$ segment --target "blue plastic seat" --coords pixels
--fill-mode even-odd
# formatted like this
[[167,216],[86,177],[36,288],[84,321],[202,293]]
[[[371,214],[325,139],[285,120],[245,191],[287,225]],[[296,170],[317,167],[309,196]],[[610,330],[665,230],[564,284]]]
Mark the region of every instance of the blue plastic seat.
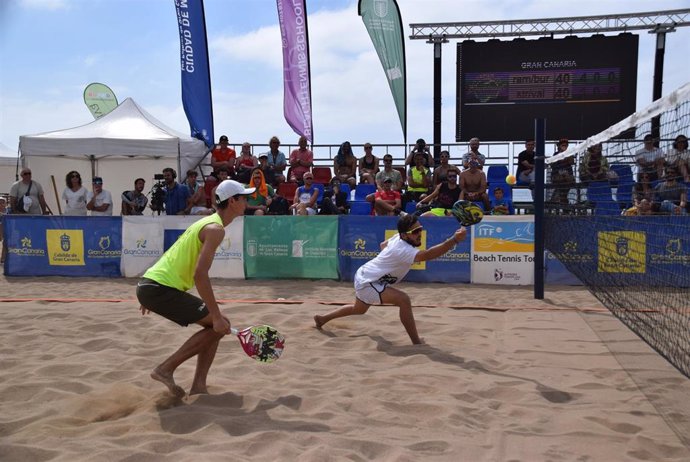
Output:
[[349,184],[345,183],[341,183],[340,188],[341,192],[347,193],[346,194],[347,200],[346,198],[347,203],[350,203],[351,197],[351,188]]
[[592,181],[587,187],[587,199],[594,207],[594,211],[595,215],[616,215],[620,214],[620,208],[617,202],[613,201],[611,186],[608,181]]
[[317,205],[319,205],[322,203],[324,192],[324,185],[320,183],[313,183],[313,187],[319,190],[319,192],[317,198]]
[[355,189],[355,201],[364,201],[367,195],[371,194],[376,192],[376,185],[368,184],[358,184]]
[[370,215],[372,208],[371,203],[363,200],[359,201],[355,200],[350,202],[350,210],[349,215]]
[[412,214],[416,212],[416,206],[417,202],[415,201],[410,201],[406,203],[405,208],[405,212],[409,214]]
[[487,174],[487,184],[492,185],[495,183],[505,183],[506,178],[509,174],[508,166],[504,165],[492,165],[488,167]]

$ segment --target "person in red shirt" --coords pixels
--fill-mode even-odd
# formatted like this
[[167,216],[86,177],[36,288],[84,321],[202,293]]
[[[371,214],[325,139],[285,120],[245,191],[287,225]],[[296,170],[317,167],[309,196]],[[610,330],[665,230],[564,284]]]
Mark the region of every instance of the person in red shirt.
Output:
[[292,151],[289,158],[289,164],[291,168],[289,181],[303,184],[302,176],[308,171],[310,172],[313,165],[313,153],[307,147],[307,137],[301,136],[298,142],[299,148]]
[[228,146],[228,138],[226,135],[222,135],[219,139],[219,144],[215,146],[212,152],[211,164],[213,168],[213,175],[215,176],[219,168],[223,167],[227,168],[231,179],[235,177],[236,151]]
[[400,213],[401,207],[401,196],[399,192],[392,189],[392,178],[386,178],[383,183],[383,190],[380,190],[375,193],[375,197],[374,208],[376,215],[396,215]]

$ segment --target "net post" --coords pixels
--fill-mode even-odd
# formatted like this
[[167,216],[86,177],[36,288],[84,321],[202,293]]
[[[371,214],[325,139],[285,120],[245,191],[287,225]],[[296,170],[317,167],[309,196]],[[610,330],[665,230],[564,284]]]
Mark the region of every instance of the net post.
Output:
[[545,119],[538,117],[535,121],[535,182],[533,191],[534,209],[534,298],[541,300],[544,298],[544,189],[545,165]]

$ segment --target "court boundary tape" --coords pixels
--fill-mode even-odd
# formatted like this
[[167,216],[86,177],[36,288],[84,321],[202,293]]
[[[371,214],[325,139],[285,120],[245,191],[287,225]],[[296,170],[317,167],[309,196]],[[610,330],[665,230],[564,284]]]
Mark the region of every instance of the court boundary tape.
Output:
[[[449,305],[421,303],[413,305],[414,307],[425,308],[447,308],[457,310],[480,310],[496,312],[521,311],[565,311],[588,312],[597,312],[608,313],[608,309],[601,307],[574,307],[526,306],[510,306],[470,305],[466,304],[460,305]],[[14,297],[10,298],[0,298],[0,303],[46,302],[61,303],[75,303],[79,302],[98,303],[118,303],[127,302],[138,303],[137,299],[131,298],[116,299],[112,298],[57,298],[51,297],[21,298]],[[325,305],[344,305],[351,302],[343,302],[319,300],[296,300],[274,299],[217,299],[217,303],[224,304],[249,303],[250,304],[283,304],[292,305],[310,303]]]

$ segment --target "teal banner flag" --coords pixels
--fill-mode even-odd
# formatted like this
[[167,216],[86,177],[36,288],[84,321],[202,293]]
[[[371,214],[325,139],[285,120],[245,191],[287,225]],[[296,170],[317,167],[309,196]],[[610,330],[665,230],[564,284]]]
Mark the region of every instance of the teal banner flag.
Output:
[[404,39],[402,27],[402,20],[396,0],[359,0],[358,13],[361,17],[373,43],[383,67],[395,102],[405,141],[407,138],[406,87],[406,68]]
[[270,279],[287,278],[338,279],[338,257],[337,253],[338,243],[338,216],[280,216],[264,217],[246,216],[244,220],[244,261],[246,278]]

